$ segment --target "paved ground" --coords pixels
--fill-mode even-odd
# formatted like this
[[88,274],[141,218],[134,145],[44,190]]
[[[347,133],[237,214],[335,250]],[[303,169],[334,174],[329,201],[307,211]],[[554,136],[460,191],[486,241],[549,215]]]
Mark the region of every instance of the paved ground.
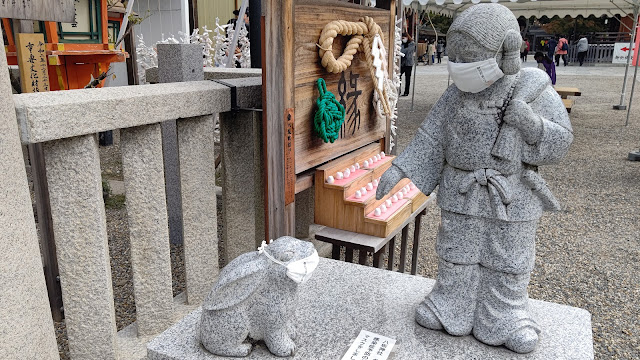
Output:
[[[564,207],[560,213],[550,213],[542,217],[537,236],[537,259],[529,289],[532,298],[584,308],[591,312],[596,355],[597,359],[640,359],[640,223],[640,163],[626,161],[628,152],[640,148],[640,103],[634,108],[628,128],[624,126],[626,112],[612,110],[611,105],[618,102],[625,68],[615,67],[570,67],[558,69],[558,86],[576,86],[582,90],[583,96],[577,98],[571,116],[575,139],[567,158],[559,165],[542,167],[541,172]],[[410,111],[411,97],[401,98],[399,106],[399,150],[406,146],[431,107],[447,86],[446,65],[418,66],[414,112]],[[420,274],[435,278],[436,268],[434,245],[439,213],[438,208],[432,208],[423,221],[423,232],[420,251]]]

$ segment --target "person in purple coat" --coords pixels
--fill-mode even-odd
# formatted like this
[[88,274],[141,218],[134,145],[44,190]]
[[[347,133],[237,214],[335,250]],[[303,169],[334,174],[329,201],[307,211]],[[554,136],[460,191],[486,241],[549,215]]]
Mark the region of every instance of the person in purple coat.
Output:
[[534,57],[538,64],[540,69],[544,70],[548,74],[551,79],[552,85],[556,85],[556,67],[554,61],[547,55],[537,51]]

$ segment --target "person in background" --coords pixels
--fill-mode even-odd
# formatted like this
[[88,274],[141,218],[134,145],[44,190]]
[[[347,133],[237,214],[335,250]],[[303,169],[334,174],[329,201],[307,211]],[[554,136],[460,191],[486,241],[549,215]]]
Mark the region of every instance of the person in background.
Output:
[[580,66],[582,66],[586,57],[589,47],[588,40],[583,34],[579,39],[577,43],[578,59]]
[[404,33],[402,37],[402,44],[401,51],[404,55],[401,59],[401,71],[400,78],[404,73],[405,77],[405,92],[400,96],[408,96],[410,87],[412,71],[415,61],[416,45],[411,36],[406,33]]
[[435,62],[435,57],[436,49],[435,42],[433,42],[428,46],[430,46],[431,58],[431,64],[434,64]]
[[568,63],[567,55],[568,53],[568,41],[565,37],[561,36],[558,42],[555,53],[555,58],[556,66],[560,66],[560,58],[561,56],[565,67]]
[[522,62],[526,62],[527,50],[527,43],[526,43],[524,38],[523,38],[520,49],[520,57]]
[[431,40],[428,40],[427,38],[426,45],[426,51],[425,56],[427,61],[427,65],[431,65],[433,64],[433,60],[432,60],[434,53],[433,53]]
[[547,73],[551,79],[552,85],[556,85],[556,67],[554,62],[548,55],[541,52],[535,52],[534,58],[538,64],[539,68]]
[[548,42],[547,44],[548,46],[547,53],[548,57],[553,59],[556,49],[558,43],[556,39],[555,38],[551,38]]
[[442,63],[441,62],[442,55],[444,51],[444,44],[443,40],[439,40],[439,41],[436,47],[437,56],[438,64]]

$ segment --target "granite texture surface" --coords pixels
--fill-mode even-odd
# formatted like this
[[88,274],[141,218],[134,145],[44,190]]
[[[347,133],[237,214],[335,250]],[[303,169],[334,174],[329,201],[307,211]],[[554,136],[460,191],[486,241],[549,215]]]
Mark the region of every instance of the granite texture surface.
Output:
[[177,120],[177,129],[178,151],[180,167],[182,215],[183,220],[185,268],[187,300],[189,304],[198,304],[202,302],[218,274],[218,250],[216,196],[215,185],[214,124],[214,114]]
[[[299,286],[299,300],[294,322],[297,326],[296,354],[292,359],[340,359],[362,329],[393,338],[397,341],[392,353],[392,359],[512,359],[516,360],[543,359],[593,359],[591,316],[586,310],[529,299],[530,313],[542,327],[539,344],[534,352],[527,354],[516,354],[503,347],[494,347],[481,343],[471,336],[453,337],[443,332],[426,329],[415,322],[414,313],[417,305],[433,287],[435,280],[327,259],[321,259],[320,264],[309,281]],[[176,360],[180,359],[203,360],[223,359],[209,353],[200,346],[197,339],[197,331],[202,311],[198,309],[150,342],[148,346],[148,356],[150,360]],[[257,342],[247,359],[275,359],[262,342]]]
[[[176,119],[172,119],[162,123],[162,148],[164,160],[167,205],[168,213],[169,235],[172,244],[183,244],[183,222],[181,188],[180,167],[178,156],[178,145],[176,125]],[[157,48],[158,56],[158,65],[159,83],[191,82],[204,80],[202,61],[202,44],[158,44]]]
[[[498,4],[479,4],[466,10],[453,21],[448,33],[448,53],[450,61],[460,64],[472,64],[471,71],[461,72],[455,81],[469,81],[463,85],[480,83],[485,87],[478,92],[462,92],[456,84],[450,86],[430,111],[411,143],[394,161],[390,169],[383,174],[376,195],[379,199],[404,177],[410,178],[423,193],[428,194],[438,186],[438,204],[442,211],[442,219],[435,250],[440,258],[436,285],[416,311],[417,322],[429,329],[444,329],[455,336],[473,333],[476,338],[490,345],[504,345],[515,352],[527,353],[535,349],[540,328],[529,313],[527,287],[535,259],[535,235],[538,221],[544,210],[560,210],[560,205],[538,172],[538,166],[556,163],[566,155],[573,138],[571,124],[561,99],[551,85],[549,77],[538,69],[520,69],[519,51],[521,40],[517,18],[505,7]],[[504,75],[495,82],[486,80],[482,72],[491,73],[494,69],[485,67],[485,61],[494,58]],[[450,66],[450,72],[459,70]]]
[[223,80],[224,83],[236,87],[237,106],[240,108],[251,109],[258,109],[262,108],[262,77],[246,77],[242,78],[227,79]]
[[116,358],[116,326],[105,210],[103,199],[97,137],[93,134],[48,142],[44,144],[47,177],[58,262],[70,356],[79,359]]
[[226,264],[242,254],[254,250],[264,238],[264,216],[255,216],[262,213],[264,208],[263,189],[262,127],[260,114],[252,111],[240,111],[220,114],[221,153],[222,163],[222,191],[223,211],[221,215],[223,223],[223,258]]
[[[204,67],[204,80],[228,79],[232,79],[250,77],[261,77],[262,73],[261,69],[257,68],[231,68],[209,67]],[[158,83],[158,67],[147,68],[145,73],[147,83]]]
[[[203,303],[199,329],[199,338],[201,345],[213,354],[228,356],[247,356],[253,347],[245,341],[248,336],[256,340],[263,340],[271,353],[278,356],[290,356],[296,353],[296,324],[293,320],[297,305],[298,283],[289,278],[289,268],[284,266],[314,255],[315,251],[312,243],[285,236],[272,241],[268,246],[263,245],[261,249],[243,254],[232,261],[220,272],[220,277]],[[305,263],[304,270],[313,273],[313,269],[308,270]]]
[[160,83],[196,81],[204,80],[204,75],[202,63],[203,44],[193,43],[191,44],[157,44],[158,62],[158,74]]
[[154,334],[166,329],[172,322],[173,304],[171,268],[167,212],[167,203],[165,197],[165,182],[162,149],[161,124],[153,124],[121,130],[121,143],[123,172],[126,191],[127,208],[127,216],[129,227],[130,248],[135,298],[137,327],[140,335]]
[[209,81],[131,86],[73,90],[13,95],[19,124],[22,142],[29,143],[41,142],[117,129],[156,123],[163,121],[230,111],[230,91],[226,86]]
[[33,211],[18,130],[4,44],[0,33],[0,154],[0,180],[2,187],[0,194],[0,222],[2,229],[0,236],[0,319],[0,359],[58,359],[58,354],[45,283]]

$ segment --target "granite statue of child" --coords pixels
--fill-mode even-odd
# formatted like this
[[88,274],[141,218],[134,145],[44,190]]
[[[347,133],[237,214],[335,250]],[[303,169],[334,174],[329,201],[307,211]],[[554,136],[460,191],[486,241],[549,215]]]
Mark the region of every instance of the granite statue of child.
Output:
[[484,343],[497,346],[502,345],[520,354],[533,351],[538,341],[539,325],[529,316],[527,287],[535,258],[535,235],[538,221],[544,210],[559,210],[558,203],[537,171],[538,166],[555,163],[565,156],[573,139],[571,124],[560,97],[553,89],[547,74],[536,68],[520,69],[520,52],[521,38],[517,20],[507,8],[498,4],[480,4],[471,7],[455,19],[448,33],[449,72],[454,82],[433,107],[412,141],[383,176],[377,191],[378,199],[389,191],[398,181],[406,177],[412,180],[423,193],[429,194],[438,185],[438,204],[441,209],[441,223],[437,239],[436,250],[439,260],[436,285],[416,310],[416,321],[424,327],[460,336],[471,334]]

